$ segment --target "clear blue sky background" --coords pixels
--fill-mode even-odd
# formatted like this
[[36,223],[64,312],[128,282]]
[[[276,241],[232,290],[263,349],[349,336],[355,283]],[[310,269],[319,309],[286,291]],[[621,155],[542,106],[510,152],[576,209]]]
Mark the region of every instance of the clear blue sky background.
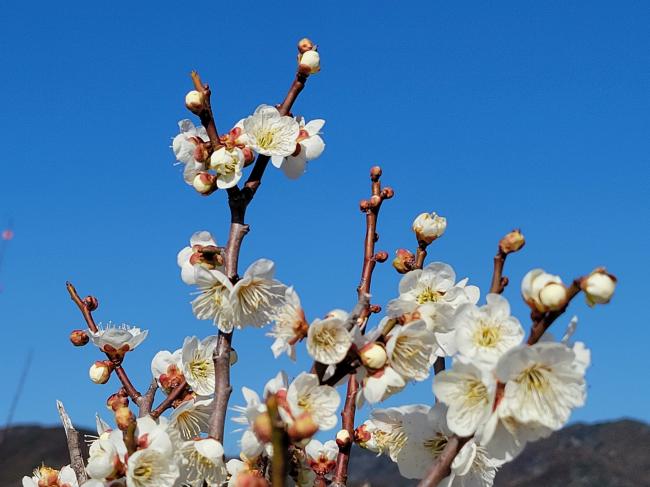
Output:
[[[539,266],[569,279],[605,264],[621,281],[612,305],[590,310],[581,301],[570,308],[582,319],[578,334],[593,350],[588,403],[572,419],[592,421],[628,416],[650,421],[650,396],[646,372],[650,331],[647,312],[650,132],[650,8],[647,2],[393,2],[291,2],[186,4],[162,1],[143,5],[136,2],[4,2],[0,10],[0,138],[1,142],[0,217],[14,220],[16,237],[10,244],[1,273],[0,313],[3,372],[0,421],[4,421],[25,355],[33,348],[34,360],[15,421],[56,423],[55,398],[63,400],[75,422],[89,426],[117,385],[95,386],[86,377],[90,363],[101,356],[93,346],[75,350],[68,342],[68,332],[84,323],[65,292],[66,279],[99,298],[98,320],[134,323],[150,330],[150,337],[125,363],[136,384],[144,388],[149,380],[149,363],[156,350],[178,348],[186,335],[207,336],[215,328],[192,317],[189,289],[180,281],[175,255],[195,230],[209,229],[223,244],[229,223],[224,192],[204,199],[184,184],[169,147],[178,120],[188,116],[182,99],[191,86],[188,72],[195,67],[213,87],[218,127],[225,130],[260,104],[281,102],[295,70],[295,41],[308,34],[320,45],[323,71],[309,81],[294,110],[308,118],[325,118],[326,151],[301,180],[293,183],[271,167],[248,214],[252,230],[244,244],[242,267],[262,256],[276,260],[279,278],[297,287],[311,320],[334,307],[352,308],[361,267],[364,220],[356,205],[369,192],[368,168],[379,163],[397,196],[382,207],[379,248],[390,251],[415,244],[409,226],[418,212],[435,210],[449,218],[448,232],[431,250],[431,260],[444,260],[484,289],[488,283],[497,240],[513,227],[522,226],[529,242],[523,252],[508,261],[507,272],[513,283],[506,292],[523,323],[529,323],[519,296],[519,283],[526,270]],[[281,367],[294,375],[310,364],[302,346],[296,366],[285,358],[275,361],[263,331],[247,330],[234,337],[240,360],[234,369],[232,405],[243,402],[238,387],[244,384],[257,389]],[[377,267],[373,289],[376,302],[383,303],[396,295],[399,277],[388,264]],[[432,402],[429,381],[412,387],[389,403]]]

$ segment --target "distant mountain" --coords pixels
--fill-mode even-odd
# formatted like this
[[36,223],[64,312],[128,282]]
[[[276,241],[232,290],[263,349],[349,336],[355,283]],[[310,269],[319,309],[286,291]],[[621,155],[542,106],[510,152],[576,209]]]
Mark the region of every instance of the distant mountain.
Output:
[[[526,449],[515,461],[504,466],[497,475],[495,487],[650,487],[650,426],[630,419],[593,425],[574,424],[554,434],[550,438],[529,444]],[[64,434],[62,428],[47,428],[36,426],[16,426],[6,432],[5,440],[0,446],[0,487],[19,487],[22,475],[29,475],[33,468],[43,462],[48,465],[59,466],[69,463]],[[357,449],[352,454],[350,487],[358,487],[369,484],[373,487],[406,487],[417,485],[416,481],[405,480],[399,474],[395,464],[364,450]]]

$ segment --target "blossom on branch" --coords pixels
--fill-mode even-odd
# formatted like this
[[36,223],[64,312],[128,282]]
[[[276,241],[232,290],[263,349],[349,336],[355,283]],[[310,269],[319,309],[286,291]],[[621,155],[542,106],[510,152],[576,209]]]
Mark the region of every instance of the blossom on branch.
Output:
[[307,352],[318,362],[330,365],[339,363],[344,359],[353,341],[352,335],[348,330],[346,326],[346,322],[348,315],[345,311],[339,310],[334,310],[327,315],[324,319],[315,319],[309,327],[307,337]]
[[319,134],[326,120],[318,119],[305,123],[304,117],[296,117],[300,129],[295,150],[291,155],[280,161],[276,158],[272,158],[272,163],[277,167],[281,168],[285,175],[291,179],[296,179],[303,175],[305,171],[307,163],[319,157],[324,150],[325,144]]
[[95,332],[88,330],[89,337],[93,344],[106,353],[122,356],[127,352],[135,349],[147,337],[148,331],[132,326],[126,324],[116,325],[111,323]]
[[290,116],[282,116],[276,108],[268,105],[259,105],[252,115],[243,120],[243,128],[248,145],[256,152],[271,157],[273,163],[279,166],[284,158],[294,153],[300,129],[298,122]]
[[285,291],[284,302],[275,312],[272,318],[274,322],[273,329],[266,335],[276,338],[271,347],[275,359],[283,353],[285,353],[293,360],[295,360],[295,345],[298,341],[302,340],[307,332],[307,325],[304,312],[301,306],[300,300],[293,287],[288,287]]

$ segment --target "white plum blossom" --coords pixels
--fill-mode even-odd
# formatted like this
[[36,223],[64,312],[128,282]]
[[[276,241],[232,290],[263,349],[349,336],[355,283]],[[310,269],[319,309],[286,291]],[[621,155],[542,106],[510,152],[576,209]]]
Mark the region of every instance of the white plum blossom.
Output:
[[224,450],[220,442],[212,438],[201,438],[196,440],[188,441],[182,444],[181,453],[186,477],[185,482],[192,487],[199,487],[207,484],[208,487],[220,487],[227,481],[227,472],[224,460]]
[[86,471],[91,478],[103,480],[114,476],[118,467],[123,463],[127,451],[123,441],[122,432],[118,429],[102,435],[89,446],[89,458],[87,462]]
[[412,225],[413,231],[414,231],[419,242],[425,242],[426,244],[430,244],[445,233],[447,222],[445,218],[438,215],[434,212],[431,213],[423,213],[417,216]]
[[357,379],[361,384],[357,398],[357,403],[360,407],[365,400],[372,404],[383,401],[388,397],[402,390],[406,385],[405,379],[390,366],[386,366],[379,370],[370,372],[363,368],[357,369]]
[[586,388],[584,377],[586,367],[584,353],[579,359],[574,350],[561,343],[549,342],[541,342],[531,346],[514,348],[501,357],[496,368],[496,376],[505,386],[502,402],[503,416],[510,416],[522,423],[532,422],[557,430],[567,422],[572,409],[583,405],[586,397]]
[[306,123],[303,117],[296,117],[299,127],[298,144],[294,153],[288,156],[283,160],[278,162],[278,157],[272,160],[273,164],[281,168],[285,175],[291,179],[296,179],[303,175],[305,171],[307,163],[319,157],[324,150],[325,144],[319,134],[326,121],[321,119],[316,119]]
[[136,451],[129,457],[126,475],[127,487],[173,487],[179,476],[179,469],[176,463],[171,460],[170,455],[165,455],[161,451],[149,448]]
[[307,326],[304,312],[301,306],[300,299],[292,286],[285,289],[284,303],[275,312],[272,318],[274,322],[273,329],[266,335],[276,338],[271,347],[273,354],[275,358],[279,357],[282,353],[286,353],[292,360],[295,360],[295,344],[304,337],[304,330]]
[[22,480],[22,487],[39,487],[40,485],[64,487],[78,487],[78,482],[73,469],[68,465],[61,468],[61,470],[57,470],[44,466],[42,466],[34,470],[32,477],[25,476]]
[[336,310],[331,312],[323,319],[315,319],[309,327],[307,338],[307,352],[318,362],[329,365],[339,363],[344,359],[353,341],[352,333],[346,328],[347,313],[341,310]]
[[134,350],[147,336],[148,331],[134,326],[130,326],[126,324],[116,325],[109,323],[107,326],[99,328],[96,333],[88,329],[88,334],[92,342],[101,350],[108,353],[115,352],[123,353]]
[[545,312],[558,309],[566,302],[567,291],[559,276],[546,273],[543,269],[533,269],[526,274],[522,282],[521,291],[524,299],[531,308],[540,312]]
[[179,121],[180,134],[173,138],[172,148],[177,160],[184,165],[184,171],[183,176],[186,183],[192,185],[197,174],[205,169],[205,164],[196,159],[198,145],[208,140],[207,132],[203,126],[195,127],[193,123],[187,119]]
[[463,437],[472,435],[491,415],[496,389],[496,382],[492,375],[470,363],[463,363],[459,360],[455,360],[451,370],[441,371],[436,377],[433,384],[433,392],[439,400],[448,406],[446,418],[449,429],[454,433]]
[[327,430],[335,427],[338,421],[336,413],[340,403],[340,398],[337,392],[333,387],[325,385],[319,385],[318,377],[314,374],[303,372],[290,384],[287,393],[287,401],[289,405],[291,414],[295,417],[299,416],[304,413],[309,413],[314,421],[318,426],[320,430]]
[[217,336],[210,336],[200,341],[195,337],[187,337],[184,342],[181,354],[181,362],[183,374],[188,384],[198,395],[207,396],[213,394],[215,385],[215,372],[213,358],[213,354],[217,341]]
[[172,353],[166,350],[160,351],[152,358],[151,369],[152,375],[157,382],[160,388],[167,394],[182,380],[183,376],[181,371],[182,365],[182,349],[179,349]]
[[256,152],[271,157],[273,164],[279,166],[284,158],[294,153],[300,128],[296,120],[288,116],[282,116],[276,108],[268,105],[260,105],[252,115],[243,120],[243,129],[246,135],[248,145]]
[[196,285],[196,279],[194,265],[200,265],[208,269],[215,269],[222,270],[223,266],[216,265],[216,263],[208,263],[201,255],[199,251],[206,247],[213,247],[216,249],[217,245],[216,241],[209,232],[205,231],[194,232],[190,239],[190,246],[185,247],[177,254],[177,263],[181,270],[181,277],[184,282],[189,285]]
[[222,147],[212,153],[209,162],[209,167],[215,171],[217,176],[216,183],[218,188],[223,189],[231,188],[237,184],[242,177],[242,172],[245,161],[245,157],[243,151],[237,147],[230,149]]
[[332,440],[329,440],[324,443],[312,438],[305,447],[305,455],[306,453],[308,463],[315,472],[320,475],[325,475],[334,468],[336,464],[336,460],[339,450],[336,441]]
[[235,325],[233,308],[230,299],[233,286],[225,274],[218,270],[211,270],[205,269],[200,266],[195,266],[195,279],[196,285],[200,291],[198,295],[192,302],[192,308],[195,315],[198,319],[211,319],[218,328],[225,333],[230,333],[233,329]]
[[209,420],[213,409],[212,405],[213,399],[209,398],[202,399],[198,398],[193,398],[184,401],[177,407],[173,411],[170,416],[170,427],[175,428],[183,439],[188,440],[198,437],[202,433],[207,432],[209,427]]
[[517,318],[510,315],[510,307],[508,301],[498,294],[488,294],[486,298],[487,304],[479,308],[472,304],[467,304],[460,306],[454,319],[455,336],[459,353],[474,364],[487,370],[491,370],[503,354],[521,343],[524,336],[524,331]]
[[395,326],[387,336],[386,351],[390,366],[407,381],[412,380],[421,381],[426,379],[430,372],[430,359],[435,349],[436,340],[433,334],[427,328],[426,323],[422,320],[417,320],[401,326]]

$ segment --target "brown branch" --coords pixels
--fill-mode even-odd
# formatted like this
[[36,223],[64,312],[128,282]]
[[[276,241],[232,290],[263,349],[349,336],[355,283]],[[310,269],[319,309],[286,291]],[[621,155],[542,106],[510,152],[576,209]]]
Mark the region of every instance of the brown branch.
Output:
[[566,302],[562,308],[556,311],[550,311],[540,316],[536,313],[533,313],[534,320],[527,343],[528,345],[532,345],[538,342],[539,340],[555,320],[565,312],[571,301],[581,290],[580,283],[583,278],[578,278],[573,281],[571,285],[567,290],[567,297]]
[[114,370],[125,390],[131,399],[132,399],[137,405],[141,397],[141,395],[136,389],[131,382],[126,372],[120,364],[115,364]]
[[429,245],[423,242],[422,243],[418,245],[418,247],[416,251],[416,258],[414,266],[414,269],[422,269],[427,255],[427,251],[426,248]]
[[192,71],[191,76],[195,89],[202,94],[204,99],[203,104],[203,109],[197,114],[208,135],[212,148],[211,146],[212,151],[216,151],[219,146],[221,145],[219,135],[216,126],[211,106],[211,91],[208,84],[203,84],[197,71]]
[[138,417],[144,417],[150,414],[152,409],[153,404],[158,387],[157,379],[153,379],[146,393],[139,398],[136,402],[139,408]]
[[77,480],[80,485],[87,480],[87,475],[85,470],[85,466],[81,449],[81,443],[79,434],[73,426],[71,421],[61,401],[57,400],[56,403],[58,412],[62,422],[66,437],[70,459],[70,467],[74,470]]
[[153,410],[150,414],[154,419],[157,418],[164,412],[171,407],[176,400],[180,399],[181,395],[185,392],[187,386],[187,382],[184,378],[181,383],[171,391],[169,395]]
[[274,487],[285,487],[289,461],[288,460],[289,438],[284,423],[281,418],[279,411],[278,401],[275,395],[270,395],[266,402],[272,428],[271,435],[271,441],[273,448],[273,454],[271,468],[271,477],[272,481],[271,485]]
[[418,487],[435,487],[445,478],[451,474],[450,466],[454,459],[463,446],[471,438],[461,438],[453,434],[449,439],[445,447],[432,466],[426,476],[418,483]]
[[[238,185],[228,189],[228,203],[231,215],[231,223],[228,241],[225,250],[225,273],[234,285],[238,280],[238,261],[242,242],[249,229],[245,221],[246,211],[261,183],[262,178],[270,159],[268,156],[258,155],[257,159],[245,184],[241,190]],[[225,333],[219,330],[217,344],[213,356],[213,361],[215,369],[215,392],[214,407],[210,420],[209,434],[223,444],[226,415],[229,399],[232,392],[232,387],[230,383],[230,355],[232,347],[232,332]],[[297,97],[304,87],[308,76],[299,71],[296,76],[284,100],[278,109],[281,115],[288,115]]]
[[[86,322],[89,329],[93,332],[97,332],[98,328],[92,316],[92,311],[89,307],[86,301],[81,299],[72,283],[68,281],[66,283],[66,287],[68,291],[73,302],[77,305],[83,316]],[[89,296],[87,299],[92,297]]]
[[[371,197],[367,200],[363,200],[360,205],[361,210],[366,213],[366,230],[364,242],[364,256],[360,282],[357,291],[359,301],[370,294],[372,275],[377,262],[384,262],[388,256],[385,252],[375,253],[375,244],[379,238],[377,232],[377,222],[379,211],[384,200],[392,198],[394,194],[392,189],[387,187],[382,190],[380,180],[382,173],[380,166],[375,166],[370,169],[371,189]],[[350,438],[354,438],[354,421],[356,410],[356,397],[359,385],[354,374],[350,373],[348,381],[345,404],[342,413],[342,428],[348,432]],[[342,487],[347,484],[348,467],[351,451],[351,443],[340,446],[337,458],[332,485]],[[359,315],[359,326],[363,329],[370,313],[379,308],[368,304]]]
[[497,253],[494,258],[494,266],[492,278],[489,292],[492,293],[500,294],[503,292],[509,281],[508,278],[502,275],[507,255],[500,247]]

